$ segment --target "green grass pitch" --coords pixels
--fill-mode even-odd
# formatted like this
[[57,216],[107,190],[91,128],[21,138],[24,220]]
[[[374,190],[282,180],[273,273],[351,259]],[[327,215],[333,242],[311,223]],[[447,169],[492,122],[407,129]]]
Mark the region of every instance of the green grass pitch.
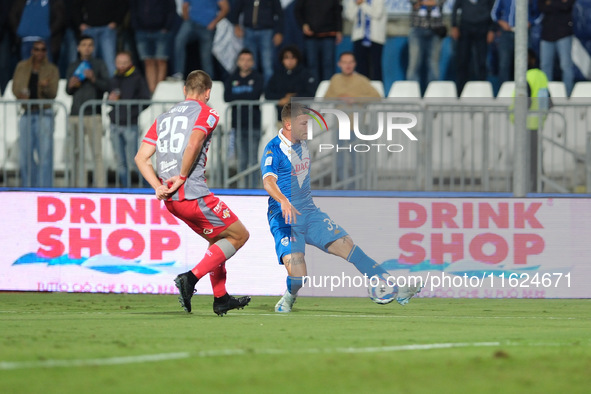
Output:
[[255,297],[247,308],[219,317],[212,313],[212,296],[194,296],[192,315],[181,310],[176,296],[151,295],[37,293],[0,293],[0,393],[179,393],[184,392],[245,393],[376,393],[591,393],[591,300],[469,299],[414,299],[406,306],[373,304],[369,299],[301,297],[290,315],[273,314],[273,306],[279,297]]

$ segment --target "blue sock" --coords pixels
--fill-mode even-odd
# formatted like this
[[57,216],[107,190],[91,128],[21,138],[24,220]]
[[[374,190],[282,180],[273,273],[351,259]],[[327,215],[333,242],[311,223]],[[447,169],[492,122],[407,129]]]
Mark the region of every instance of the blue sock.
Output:
[[370,278],[376,275],[381,278],[386,278],[389,274],[377,262],[365,254],[361,248],[356,245],[354,245],[348,257],[347,256],[347,261],[351,262],[361,273],[366,275]]
[[288,292],[294,296],[295,296],[304,283],[304,279],[303,277],[299,277],[287,276],[286,283]]

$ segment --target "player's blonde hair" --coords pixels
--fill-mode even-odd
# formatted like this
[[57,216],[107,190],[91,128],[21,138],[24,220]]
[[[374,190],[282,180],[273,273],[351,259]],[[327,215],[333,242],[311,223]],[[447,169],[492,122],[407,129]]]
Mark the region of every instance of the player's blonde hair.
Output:
[[190,73],[187,77],[185,83],[185,87],[188,93],[194,93],[201,94],[208,90],[212,88],[212,80],[210,76],[205,72],[201,70],[195,70]]
[[282,108],[281,115],[281,119],[284,124],[287,120],[291,120],[293,115],[294,118],[300,115],[305,114],[305,108],[302,104],[296,103],[288,103]]

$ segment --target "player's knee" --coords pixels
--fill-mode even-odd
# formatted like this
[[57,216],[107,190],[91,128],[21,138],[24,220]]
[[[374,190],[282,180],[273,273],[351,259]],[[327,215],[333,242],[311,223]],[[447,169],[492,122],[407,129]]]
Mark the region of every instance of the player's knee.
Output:
[[238,237],[238,241],[240,244],[240,246],[242,246],[247,242],[250,237],[250,233],[249,232],[245,227],[240,233]]
[[354,244],[355,245],[353,240],[349,235],[345,235],[347,236],[343,237],[343,242],[344,246],[345,246],[349,248],[353,248]]

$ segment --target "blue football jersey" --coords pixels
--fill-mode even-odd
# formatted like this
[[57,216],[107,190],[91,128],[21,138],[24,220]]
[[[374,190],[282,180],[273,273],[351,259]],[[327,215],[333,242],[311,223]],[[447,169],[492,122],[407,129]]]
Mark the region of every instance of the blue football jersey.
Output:
[[[305,140],[297,144],[293,144],[284,136],[281,129],[277,135],[266,145],[261,162],[261,171],[263,179],[268,176],[274,176],[277,180],[277,184],[280,190],[290,201],[293,206],[301,212],[303,210],[316,208],[312,199],[310,184],[310,155]],[[269,216],[273,216],[277,214],[281,214],[281,208],[279,203],[271,197],[269,199]]]

